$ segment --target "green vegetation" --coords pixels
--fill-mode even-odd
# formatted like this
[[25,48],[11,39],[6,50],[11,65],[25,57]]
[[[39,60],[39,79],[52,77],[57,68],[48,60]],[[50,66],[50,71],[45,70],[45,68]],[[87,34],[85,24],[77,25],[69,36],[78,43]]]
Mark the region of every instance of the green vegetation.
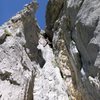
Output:
[[12,34],[13,33],[9,32],[6,28],[4,31],[7,36],[11,36]]

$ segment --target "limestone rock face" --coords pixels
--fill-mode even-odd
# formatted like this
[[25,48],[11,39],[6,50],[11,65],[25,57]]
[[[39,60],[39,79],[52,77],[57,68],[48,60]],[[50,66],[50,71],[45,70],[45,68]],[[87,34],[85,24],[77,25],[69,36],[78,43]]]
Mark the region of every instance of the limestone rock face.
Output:
[[40,29],[39,29],[34,16],[37,4],[36,3],[32,3],[28,5],[25,8],[15,16],[13,17],[6,23],[0,27],[0,100],[33,100],[33,89],[34,85],[35,69],[36,64],[34,64],[38,61],[35,61],[39,58],[38,53],[36,46],[38,43],[38,34],[40,31]]
[[41,50],[42,52],[43,57],[45,61],[45,63],[43,67],[43,68],[38,67],[37,72],[37,74],[35,78],[34,87],[34,99],[37,100],[69,100],[67,90],[67,88],[64,82],[62,77],[61,76],[60,71],[57,64],[55,60],[55,56],[54,56],[52,48],[50,48],[50,47],[47,43],[46,45],[46,41],[42,36],[39,40],[39,44],[38,44],[37,48]]
[[100,18],[99,20],[100,12],[100,4],[99,0],[49,0],[47,5],[46,14],[46,27],[44,32],[40,30],[35,17],[35,13],[37,8],[37,4],[35,0],[31,4],[26,5],[22,11],[18,13],[7,22],[3,24],[0,28],[0,100],[100,100]]
[[[65,81],[70,88],[69,88],[69,92],[71,93],[70,97],[71,95],[72,100],[99,100],[100,98],[100,58],[99,60],[100,44],[99,28],[99,24],[100,18],[99,20],[100,10],[100,5],[99,0],[62,0],[63,2],[63,7],[58,11],[60,11],[59,14],[57,14],[55,13],[57,17],[56,18],[53,22],[49,22],[50,23],[46,25],[48,26],[51,24],[53,25],[51,29],[53,31],[47,35],[51,37],[53,37],[52,40],[53,48],[56,58],[56,59],[64,77],[65,77]],[[55,4],[56,0],[52,0],[52,5],[54,4],[54,7],[50,6],[50,2],[51,0],[49,0],[48,4],[49,6],[46,8],[53,9],[57,8],[59,7]],[[54,14],[51,14],[50,10],[47,9],[51,16],[51,20],[50,21],[54,20],[53,19]],[[68,85],[67,79],[69,79],[71,83]],[[65,69],[69,70],[66,73],[65,71],[64,73]],[[71,77],[66,77],[69,75]]]
[[43,37],[41,41],[40,35],[41,33],[39,27],[35,18],[35,13],[37,6],[37,2],[33,2],[29,4],[25,6],[25,7],[22,11],[18,13],[7,22],[0,27],[0,100],[69,100],[68,94],[67,92],[67,88],[59,70],[58,65],[55,60],[55,56],[52,49],[47,42],[47,39],[44,38]]

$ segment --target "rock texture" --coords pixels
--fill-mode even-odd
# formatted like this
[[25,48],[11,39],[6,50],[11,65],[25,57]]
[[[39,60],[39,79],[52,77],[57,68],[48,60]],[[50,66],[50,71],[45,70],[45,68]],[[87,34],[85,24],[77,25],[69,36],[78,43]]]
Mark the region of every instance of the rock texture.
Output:
[[36,64],[34,63],[37,62],[38,57],[42,62],[42,58],[39,57],[37,48],[36,47],[37,43],[38,45],[38,34],[40,31],[36,22],[35,18],[33,14],[35,14],[37,4],[36,3],[32,3],[28,5],[25,8],[15,16],[13,17],[6,23],[0,27],[0,100],[33,100],[33,89],[34,85],[35,69]]
[[69,100],[68,96],[67,89],[64,82],[57,64],[55,60],[55,56],[54,56],[52,48],[51,49],[48,43],[47,44],[47,39],[43,38],[43,35],[41,39],[39,34],[43,34],[40,31],[39,27],[35,18],[35,13],[37,8],[37,4],[36,2],[32,2],[24,7],[24,9],[20,12],[15,15],[17,16],[12,17],[10,20],[0,27],[0,76],[0,100]]
[[[63,74],[65,70],[63,70],[64,68],[68,69],[69,67],[69,75],[71,75],[70,80],[72,80],[71,84],[74,86],[68,89],[71,94],[71,98],[77,100],[99,100],[100,98],[100,69],[99,62],[100,64],[99,54],[100,50],[98,49],[100,48],[99,41],[100,40],[99,33],[99,23],[100,5],[99,0],[64,0],[66,1],[61,0],[49,0],[48,5],[50,5],[46,8],[50,8],[49,9],[46,14],[48,15],[50,14],[51,15],[50,20],[53,20],[54,12],[51,10],[56,8],[60,11],[59,14],[55,11],[55,15],[57,13],[57,16],[53,22],[54,23],[50,22],[50,23],[46,25],[48,26],[51,24],[52,24],[52,32],[48,35],[51,39],[51,35],[53,37],[52,40],[53,47],[56,58],[62,72]],[[60,9],[58,9],[59,3],[57,6],[57,2],[61,2],[62,1],[63,5],[64,6]],[[70,91],[73,90],[73,93]],[[66,80],[68,77],[64,79]],[[68,73],[64,74],[67,75]],[[51,1],[52,3],[52,4],[50,3]],[[45,29],[48,30],[48,28]],[[47,19],[48,21],[48,16]],[[55,3],[56,1],[56,5]],[[53,6],[54,4],[54,8]]]
[[34,99],[37,100],[69,100],[68,98],[67,89],[65,84],[61,76],[60,71],[57,64],[55,60],[55,57],[52,50],[48,44],[47,44],[45,39],[42,36],[39,40],[39,45],[36,47],[42,51],[43,58],[45,59],[45,63],[42,69],[39,67],[38,66],[37,73],[34,84]]
[[49,0],[47,5],[46,14],[46,27],[44,33],[41,29],[40,30],[35,17],[35,13],[38,5],[35,0],[31,4],[26,5],[22,11],[18,13],[7,22],[3,24],[0,28],[0,100],[100,100],[100,29],[99,31],[100,25],[100,4],[99,0]]

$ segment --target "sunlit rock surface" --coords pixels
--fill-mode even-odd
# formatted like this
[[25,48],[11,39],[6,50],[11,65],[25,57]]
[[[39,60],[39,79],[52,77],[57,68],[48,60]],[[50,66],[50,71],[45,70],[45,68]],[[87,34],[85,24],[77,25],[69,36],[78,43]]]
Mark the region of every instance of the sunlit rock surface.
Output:
[[100,100],[100,42],[100,17],[99,19],[100,13],[100,4],[99,0],[49,0],[47,5],[46,14],[46,27],[44,31],[40,30],[35,17],[35,13],[37,8],[37,4],[35,0],[34,2],[29,4],[25,6],[23,10],[18,13],[7,22],[3,24],[0,28],[0,100]]
[[13,17],[6,23],[0,27],[0,100],[33,100],[33,95],[34,79],[35,71],[34,67],[36,66],[35,62],[37,62],[36,59],[38,59],[38,54],[36,46],[38,43],[38,35],[37,35],[40,30],[41,29],[39,29],[34,16],[36,8],[37,3],[31,3],[15,16]]
[[39,40],[39,43],[37,47],[39,49],[42,51],[43,58],[45,59],[45,63],[42,69],[39,66],[37,72],[37,73],[34,84],[34,99],[37,100],[69,100],[68,98],[67,89],[65,84],[61,76],[60,71],[55,60],[55,57],[52,50],[48,44],[47,44],[45,39],[42,36]]

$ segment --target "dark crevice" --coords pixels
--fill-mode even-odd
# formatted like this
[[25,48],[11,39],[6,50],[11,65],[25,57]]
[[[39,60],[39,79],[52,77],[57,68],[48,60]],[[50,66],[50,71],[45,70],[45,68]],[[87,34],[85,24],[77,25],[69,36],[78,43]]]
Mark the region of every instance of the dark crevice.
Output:
[[43,68],[43,67],[45,63],[45,61],[42,55],[42,54],[41,50],[38,50],[38,57],[39,55],[38,61],[41,68]]
[[5,41],[5,39],[0,39],[0,44],[3,44]]
[[30,70],[27,65],[25,61],[23,61],[23,57],[21,57],[21,63],[23,67],[24,71],[25,70],[31,71]]
[[2,96],[2,94],[0,94],[0,99]]
[[63,72],[60,70],[61,77],[64,78]]
[[[53,4],[52,1],[49,1],[47,5],[46,18],[46,26],[47,26],[45,30],[46,33],[50,42],[52,42],[53,36],[53,30],[52,30],[54,26],[55,21],[58,19],[63,8],[64,2],[62,1],[59,5],[59,1],[55,1]],[[55,14],[52,13],[56,12],[55,13]]]
[[84,0],[82,0],[79,6],[79,10],[81,8],[84,2]]
[[10,79],[11,73],[7,71],[4,73],[0,73],[0,79],[3,81],[8,79],[9,77]]
[[52,42],[50,41],[48,36],[45,32],[43,35],[43,36],[47,42],[47,45],[48,43],[50,47],[53,48]]
[[0,78],[3,82],[4,81],[6,80],[10,82],[10,84],[19,85],[20,85],[18,82],[12,79],[10,79],[11,73],[7,71],[4,73],[0,73]]
[[6,79],[11,83],[9,84],[18,85],[19,87],[20,84],[16,81],[12,79]]
[[2,39],[0,39],[0,44],[2,44],[6,41],[7,35],[4,35],[6,36]]

